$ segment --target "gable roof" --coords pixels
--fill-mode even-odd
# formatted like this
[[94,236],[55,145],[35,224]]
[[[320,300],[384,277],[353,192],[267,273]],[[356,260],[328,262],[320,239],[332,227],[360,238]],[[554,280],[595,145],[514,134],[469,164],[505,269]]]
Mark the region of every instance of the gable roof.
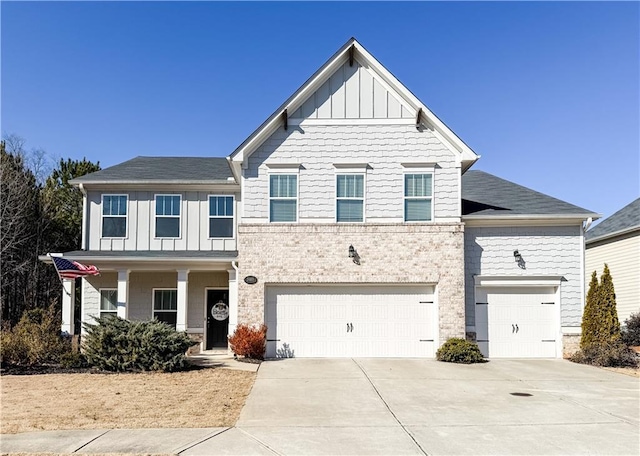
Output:
[[638,198],[595,226],[586,233],[587,244],[593,242],[618,235],[624,234],[636,230],[640,230],[640,198]]
[[589,218],[598,218],[598,214],[498,177],[483,171],[473,170],[466,172],[462,177],[462,214],[464,219],[485,218]]
[[153,184],[157,183],[164,184],[175,183],[196,184],[235,183],[230,166],[226,158],[214,157],[147,157],[139,156],[130,160],[96,172],[71,180],[71,184]]
[[283,115],[285,110],[289,113],[294,113],[320,86],[326,82],[339,67],[349,60],[351,51],[354,59],[377,75],[381,80],[400,95],[407,105],[414,109],[412,114],[416,119],[416,124],[423,124],[460,155],[463,172],[478,160],[479,156],[433,113],[391,73],[379,62],[354,38],[351,38],[325,63],[234,151],[229,157],[238,172],[241,164],[278,128],[283,124]]

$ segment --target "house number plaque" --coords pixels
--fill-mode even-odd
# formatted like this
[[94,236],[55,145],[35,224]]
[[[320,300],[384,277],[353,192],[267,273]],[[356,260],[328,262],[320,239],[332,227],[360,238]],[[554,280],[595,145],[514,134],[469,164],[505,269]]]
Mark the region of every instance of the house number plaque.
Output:
[[255,276],[248,276],[244,278],[245,283],[252,285],[252,284],[256,284],[258,280]]

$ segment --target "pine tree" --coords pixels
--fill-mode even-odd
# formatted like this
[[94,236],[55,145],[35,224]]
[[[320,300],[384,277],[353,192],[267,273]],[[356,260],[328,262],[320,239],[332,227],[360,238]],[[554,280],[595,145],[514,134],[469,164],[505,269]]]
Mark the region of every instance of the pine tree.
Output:
[[616,342],[621,338],[620,325],[617,312],[616,301],[614,286],[612,277],[607,264],[605,264],[603,273],[601,276],[598,290],[600,311],[600,320],[599,324],[600,330],[600,338],[601,342]]
[[599,311],[600,309],[599,302],[599,287],[598,283],[597,272],[593,270],[588,292],[581,325],[582,333],[580,345],[581,349],[589,347],[599,340],[599,326],[598,324],[600,319]]

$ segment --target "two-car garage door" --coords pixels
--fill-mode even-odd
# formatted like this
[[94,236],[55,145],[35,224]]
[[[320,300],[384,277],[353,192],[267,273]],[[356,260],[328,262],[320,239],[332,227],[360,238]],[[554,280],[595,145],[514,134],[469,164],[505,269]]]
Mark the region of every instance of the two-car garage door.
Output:
[[267,328],[267,357],[433,357],[437,332],[437,313],[433,295],[433,287],[423,286],[369,286],[328,285],[324,286],[267,286],[265,316]]

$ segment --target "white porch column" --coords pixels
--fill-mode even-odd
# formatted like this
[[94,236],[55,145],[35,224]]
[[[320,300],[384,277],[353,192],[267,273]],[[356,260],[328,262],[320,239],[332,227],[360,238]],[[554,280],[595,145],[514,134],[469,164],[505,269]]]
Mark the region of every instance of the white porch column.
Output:
[[117,293],[117,316],[124,319],[128,318],[128,286],[129,270],[118,270]]
[[64,279],[63,282],[62,307],[62,316],[61,333],[67,333],[70,335],[74,335],[74,317],[75,295],[75,280],[71,279]]
[[234,333],[238,323],[238,291],[237,274],[235,269],[228,269],[229,277],[229,316],[228,335],[232,335]]
[[177,270],[177,305],[176,328],[177,331],[187,331],[188,299],[188,270]]

